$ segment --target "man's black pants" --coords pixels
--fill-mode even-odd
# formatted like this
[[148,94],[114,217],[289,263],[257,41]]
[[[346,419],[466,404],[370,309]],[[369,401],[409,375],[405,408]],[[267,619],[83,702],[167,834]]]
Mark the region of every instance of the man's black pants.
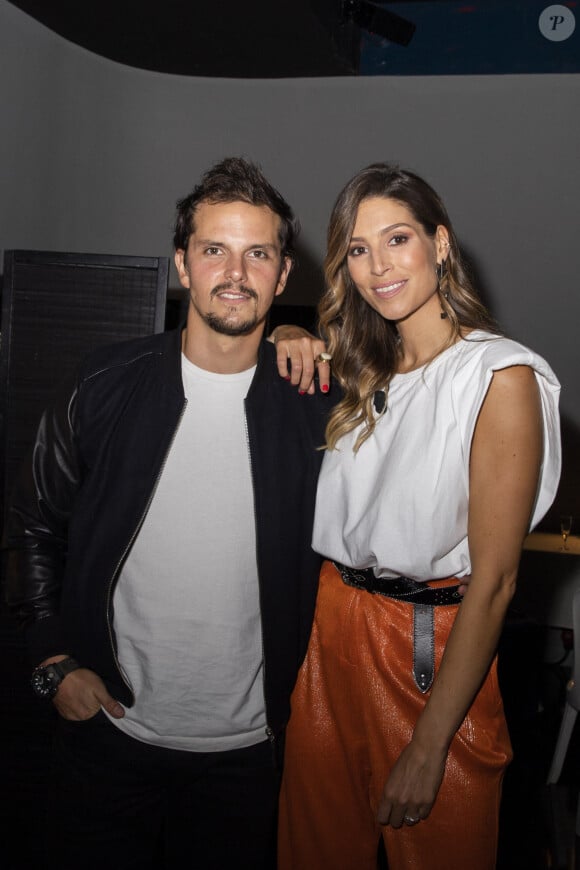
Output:
[[104,867],[143,870],[173,870],[187,868],[206,870],[227,870],[231,867],[270,870],[276,866],[275,851],[279,777],[268,741],[244,749],[209,753],[195,753],[164,749],[139,742],[125,735],[101,712],[93,719],[80,723],[59,720],[55,749],[55,763],[48,810],[47,857],[49,864],[61,870],[100,870]]

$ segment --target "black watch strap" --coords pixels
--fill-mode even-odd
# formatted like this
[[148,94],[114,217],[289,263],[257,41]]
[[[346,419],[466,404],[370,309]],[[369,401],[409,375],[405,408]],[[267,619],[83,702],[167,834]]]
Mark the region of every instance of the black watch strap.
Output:
[[60,678],[60,682],[67,675],[74,670],[78,669],[82,666],[72,657],[68,657],[59,662],[52,663],[52,666]]

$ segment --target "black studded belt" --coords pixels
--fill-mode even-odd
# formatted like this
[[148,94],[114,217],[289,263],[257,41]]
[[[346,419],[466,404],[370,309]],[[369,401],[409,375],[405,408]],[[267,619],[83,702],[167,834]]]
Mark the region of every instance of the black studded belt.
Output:
[[434,678],[434,607],[457,605],[461,603],[462,597],[458,590],[458,584],[440,587],[431,587],[406,577],[383,578],[375,576],[372,569],[355,569],[333,562],[345,585],[405,602],[413,605],[413,675],[415,683],[422,693],[427,692],[431,686]]

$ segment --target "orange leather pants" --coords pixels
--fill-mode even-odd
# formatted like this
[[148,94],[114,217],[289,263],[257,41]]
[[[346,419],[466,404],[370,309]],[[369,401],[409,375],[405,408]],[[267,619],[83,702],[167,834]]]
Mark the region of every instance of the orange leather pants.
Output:
[[[494,663],[450,747],[444,779],[429,818],[415,825],[396,828],[378,826],[376,815],[382,791],[392,765],[411,738],[413,727],[428,698],[416,688],[412,674],[413,605],[346,586],[331,562],[322,568],[313,635],[293,696],[291,720],[288,728],[280,813],[279,870],[376,870],[378,838],[384,839],[390,870],[494,870],[496,858],[502,775],[512,755]],[[439,665],[458,607],[435,607],[435,668]]]

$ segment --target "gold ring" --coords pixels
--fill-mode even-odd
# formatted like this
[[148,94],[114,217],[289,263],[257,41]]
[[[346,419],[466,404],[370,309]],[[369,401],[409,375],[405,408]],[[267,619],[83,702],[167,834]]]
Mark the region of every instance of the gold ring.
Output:
[[328,353],[324,352],[321,352],[316,358],[316,362],[321,363],[329,363],[332,359],[332,355]]

